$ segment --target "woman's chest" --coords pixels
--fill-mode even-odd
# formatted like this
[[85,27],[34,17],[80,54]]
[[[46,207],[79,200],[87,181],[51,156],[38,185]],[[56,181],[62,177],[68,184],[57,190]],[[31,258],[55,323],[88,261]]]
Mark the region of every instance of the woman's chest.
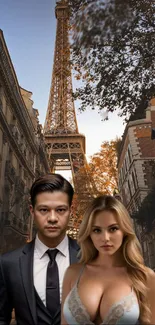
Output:
[[116,276],[112,278],[105,276],[105,278],[97,276],[96,278],[90,277],[82,281],[77,289],[78,290],[78,294],[82,303],[85,307],[89,314],[91,319],[95,319],[97,317],[98,313],[103,320],[105,316],[108,312],[112,305],[116,304],[119,301],[125,296],[130,295],[132,288],[131,284],[127,276]]

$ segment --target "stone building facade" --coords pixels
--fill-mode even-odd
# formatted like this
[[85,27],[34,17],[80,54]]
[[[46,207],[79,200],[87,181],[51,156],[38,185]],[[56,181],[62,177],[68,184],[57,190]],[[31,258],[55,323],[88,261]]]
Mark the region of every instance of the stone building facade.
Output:
[[31,99],[32,93],[20,88],[18,82],[15,72],[5,41],[2,31],[0,29],[0,252],[4,252],[8,250],[13,249],[25,243],[29,236],[32,229],[32,222],[29,213],[28,205],[29,203],[29,190],[34,179],[40,175],[45,173],[50,172],[43,139],[42,128],[38,120],[38,111],[33,108],[33,102]]
[[[129,122],[126,127],[123,137],[118,160],[118,171],[119,191],[123,202],[127,208],[130,214],[134,214],[139,208],[142,202],[149,192],[155,183],[155,142],[151,138],[151,132],[155,125],[155,99],[153,99],[146,110],[146,118],[133,121]],[[155,267],[155,242],[151,240],[151,245],[150,242],[150,236],[144,235],[143,229],[134,221],[137,234],[141,242],[143,250],[146,263],[153,268]]]

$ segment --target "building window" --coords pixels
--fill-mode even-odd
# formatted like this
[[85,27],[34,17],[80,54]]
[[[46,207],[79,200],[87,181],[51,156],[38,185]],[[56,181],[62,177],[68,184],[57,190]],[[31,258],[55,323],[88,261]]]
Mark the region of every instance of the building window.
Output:
[[129,162],[131,165],[132,159],[131,146],[129,144],[128,148],[128,152]]
[[129,170],[130,163],[129,160],[128,152],[127,150],[126,157],[126,162],[127,170]]
[[118,176],[119,188],[120,188],[122,184],[122,170],[120,168],[119,178]]
[[22,178],[22,167],[19,163],[19,177]]
[[12,164],[13,158],[13,152],[11,148],[9,148],[9,159],[11,164]]
[[126,157],[124,161],[125,173],[127,172],[127,168]]
[[135,192],[137,188],[137,186],[135,174],[132,170],[132,179]]
[[121,172],[122,178],[122,182],[124,179],[124,166],[122,166]]
[[137,205],[137,209],[138,211],[141,205],[141,201],[140,197],[138,197],[135,199],[136,207]]
[[132,195],[131,186],[129,180],[128,181],[128,186],[130,197],[131,199]]

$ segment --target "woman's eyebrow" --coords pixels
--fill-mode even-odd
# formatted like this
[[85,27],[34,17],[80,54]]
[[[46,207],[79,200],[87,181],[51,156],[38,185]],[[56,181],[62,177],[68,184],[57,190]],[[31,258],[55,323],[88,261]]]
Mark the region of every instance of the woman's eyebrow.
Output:
[[[106,228],[109,228],[113,226],[117,226],[115,225],[119,226],[117,225],[119,224],[115,223],[110,225]],[[93,227],[98,228],[105,228],[97,225],[93,225],[92,227],[95,228]]]

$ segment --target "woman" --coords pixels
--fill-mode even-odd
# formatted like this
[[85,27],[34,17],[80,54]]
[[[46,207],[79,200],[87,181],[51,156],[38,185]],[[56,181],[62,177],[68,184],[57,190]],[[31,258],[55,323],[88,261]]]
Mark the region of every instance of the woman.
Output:
[[94,325],[110,324],[133,325],[138,322],[141,324],[155,324],[155,275],[153,271],[145,266],[143,260],[139,243],[135,234],[132,223],[127,211],[120,201],[111,196],[103,196],[95,198],[87,210],[85,214],[80,228],[78,241],[81,247],[80,262],[69,267],[66,272],[64,280],[62,306],[62,325],[81,325],[88,324]]

